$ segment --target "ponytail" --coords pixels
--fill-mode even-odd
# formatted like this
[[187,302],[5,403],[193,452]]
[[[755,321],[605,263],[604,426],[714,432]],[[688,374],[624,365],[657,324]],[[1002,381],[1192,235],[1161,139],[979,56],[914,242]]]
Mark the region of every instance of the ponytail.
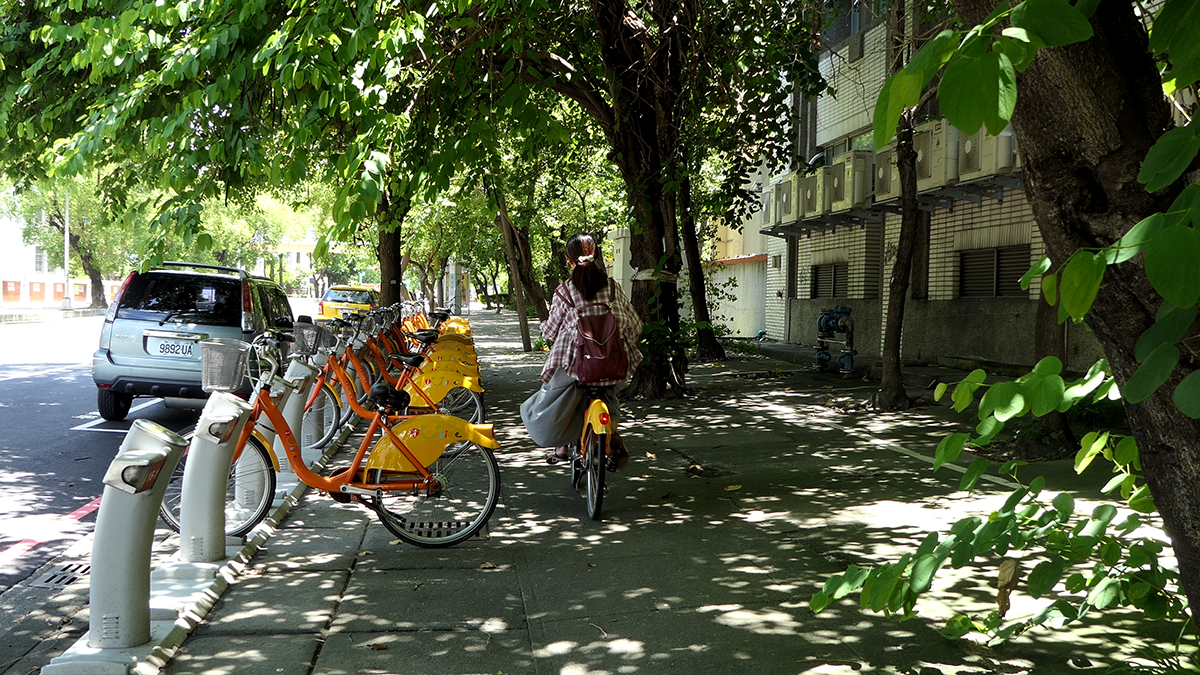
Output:
[[574,234],[566,243],[566,254],[569,261],[575,264],[570,279],[577,290],[589,301],[594,299],[598,292],[608,284],[608,278],[604,270],[599,248],[590,234]]

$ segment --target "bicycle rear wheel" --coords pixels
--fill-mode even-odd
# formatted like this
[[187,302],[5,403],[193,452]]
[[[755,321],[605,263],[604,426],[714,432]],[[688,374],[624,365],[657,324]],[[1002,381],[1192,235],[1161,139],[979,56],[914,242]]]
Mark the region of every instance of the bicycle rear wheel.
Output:
[[[452,546],[473,536],[487,523],[498,501],[500,489],[499,466],[491,450],[471,442],[461,442],[448,446],[443,454],[428,468],[436,482],[436,486],[401,492],[384,492],[382,499],[373,500],[373,505],[383,525],[403,541],[422,547],[432,548]],[[404,478],[413,479],[411,473]]]
[[[240,457],[231,465],[225,503],[225,533],[229,536],[241,537],[248,533],[266,517],[274,499],[276,478],[269,452],[257,437],[250,436]],[[182,498],[183,476],[188,456],[186,450],[172,475],[159,511],[160,518],[169,528],[176,532],[180,531],[180,506]],[[194,428],[184,436],[189,440],[194,433]]]
[[341,403],[335,390],[326,381],[318,393],[312,404],[304,413],[301,431],[301,442],[303,447],[323,448],[331,441],[340,427],[342,416]]
[[455,416],[476,424],[484,423],[486,417],[482,394],[462,386],[450,390],[437,405],[439,413]]
[[597,435],[590,428],[585,431],[585,455],[584,453],[587,510],[589,517],[594,520],[600,520],[601,508],[605,489],[606,469],[606,441],[604,436]]

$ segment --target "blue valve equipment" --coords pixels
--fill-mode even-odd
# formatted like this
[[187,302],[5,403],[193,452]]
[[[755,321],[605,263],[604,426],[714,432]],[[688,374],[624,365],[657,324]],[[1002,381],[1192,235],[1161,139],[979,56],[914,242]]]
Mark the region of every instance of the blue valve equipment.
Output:
[[[829,349],[830,344],[842,344],[841,352],[836,361],[842,374],[854,374],[854,357],[857,353],[853,345],[853,336],[854,322],[850,315],[852,310],[847,306],[839,305],[831,309],[821,308],[817,323],[817,332],[818,342],[814,359],[814,368],[819,371],[824,371],[834,359]],[[838,340],[838,334],[843,334],[846,339]]]

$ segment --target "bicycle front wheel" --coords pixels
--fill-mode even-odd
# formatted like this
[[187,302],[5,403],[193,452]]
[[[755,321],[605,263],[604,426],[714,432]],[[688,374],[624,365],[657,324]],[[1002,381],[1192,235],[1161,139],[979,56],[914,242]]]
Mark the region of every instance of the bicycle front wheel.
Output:
[[[231,465],[225,503],[225,533],[229,536],[240,537],[248,533],[266,517],[274,499],[276,478],[269,452],[257,437],[250,435],[241,456]],[[176,533],[180,528],[180,508],[182,497],[183,476],[188,455],[185,451],[170,479],[159,513],[161,520]]]
[[585,445],[585,453],[584,457],[585,469],[587,511],[590,518],[599,521],[605,488],[606,468],[606,444],[605,437],[596,434],[589,428],[586,432],[584,441]]
[[339,428],[342,415],[341,406],[338,395],[334,389],[326,382],[322,386],[311,406],[305,410],[302,423],[301,440],[303,446],[317,449],[325,447],[334,437]]
[[459,442],[449,446],[437,461],[428,468],[434,480],[432,485],[402,492],[386,492],[373,505],[383,525],[403,541],[422,547],[432,548],[452,546],[473,536],[487,523],[498,501],[500,489],[499,466],[491,450],[471,442]]

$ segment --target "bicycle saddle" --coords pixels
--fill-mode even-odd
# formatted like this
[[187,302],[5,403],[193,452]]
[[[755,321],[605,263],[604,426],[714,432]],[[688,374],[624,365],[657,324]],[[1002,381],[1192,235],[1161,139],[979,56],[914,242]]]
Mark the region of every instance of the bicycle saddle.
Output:
[[409,367],[419,367],[424,362],[425,358],[424,356],[417,354],[393,354],[392,357]]
[[379,407],[395,410],[402,410],[407,408],[411,400],[410,395],[402,390],[398,390],[385,383],[379,383],[372,386],[368,394],[368,400]]
[[448,319],[450,315],[447,311],[434,311],[428,313],[427,316],[429,319],[435,323],[440,323]]
[[412,333],[408,333],[407,335],[426,345],[431,344],[440,337],[440,333],[438,331],[430,329],[426,329],[424,330],[419,330]]

